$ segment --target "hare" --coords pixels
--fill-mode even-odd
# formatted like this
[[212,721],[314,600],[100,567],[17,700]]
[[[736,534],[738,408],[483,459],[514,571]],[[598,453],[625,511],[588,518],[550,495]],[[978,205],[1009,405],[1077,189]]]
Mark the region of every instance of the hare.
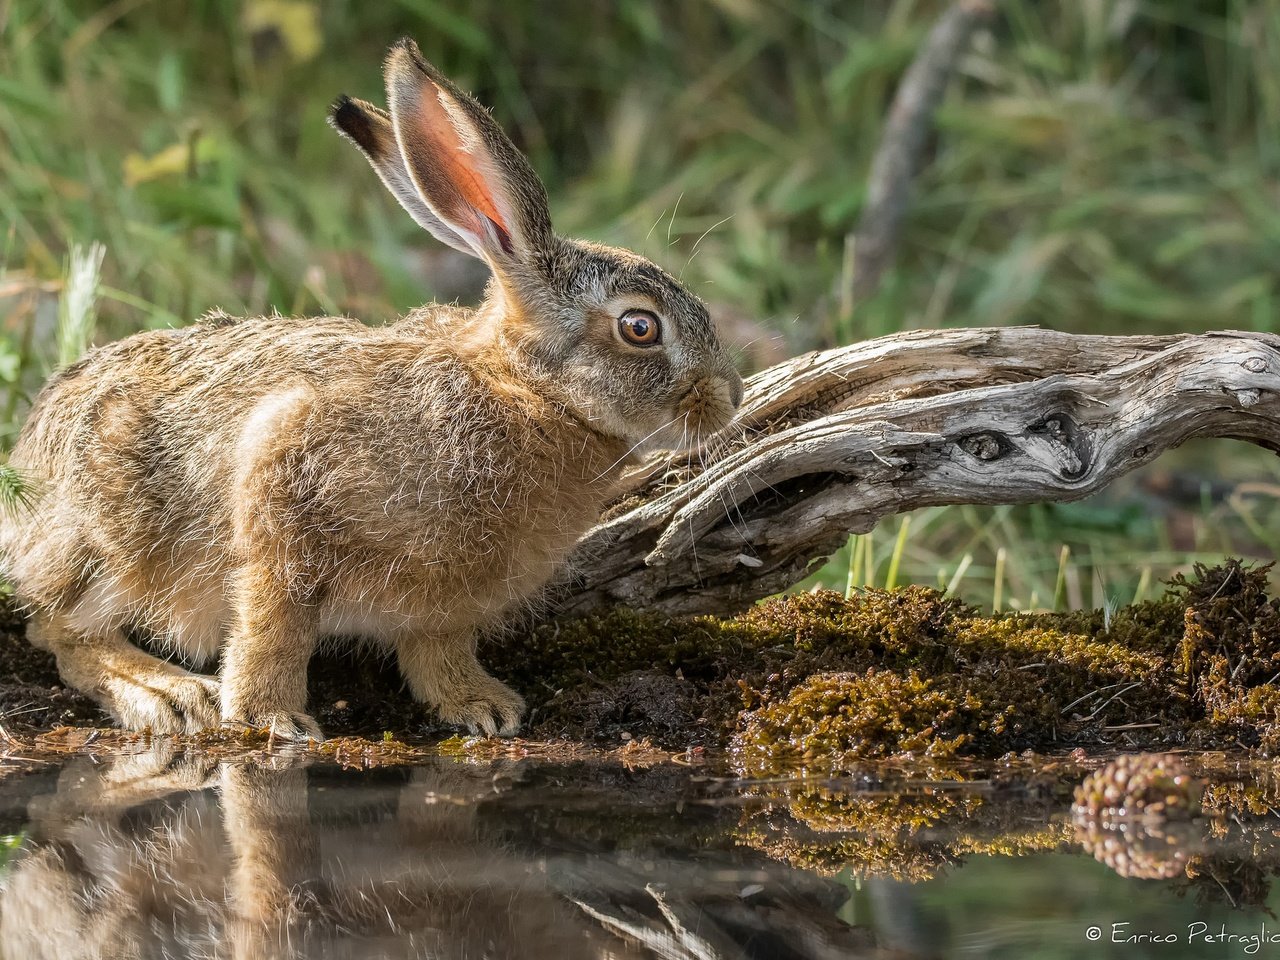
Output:
[[[524,702],[476,661],[475,636],[539,591],[600,512],[627,461],[649,447],[688,444],[727,425],[742,397],[742,383],[703,303],[655,264],[630,252],[555,235],[540,179],[486,111],[434,68],[407,38],[393,46],[383,67],[390,111],[344,96],[332,108],[331,123],[360,149],[400,204],[435,237],[486,262],[493,276],[477,309],[427,304],[388,326],[370,327],[350,318],[230,318],[218,312],[187,328],[141,333],[101,348],[55,375],[37,397],[9,460],[38,487],[31,509],[0,519],[2,571],[30,616],[29,639],[54,654],[64,681],[92,696],[126,728],[178,734],[223,723],[264,728],[290,740],[322,736],[305,709],[307,665],[319,637],[358,637],[393,652],[412,692],[447,722],[489,735],[517,730]],[[195,667],[221,657],[220,682],[153,656],[130,641],[128,630],[156,637]]]

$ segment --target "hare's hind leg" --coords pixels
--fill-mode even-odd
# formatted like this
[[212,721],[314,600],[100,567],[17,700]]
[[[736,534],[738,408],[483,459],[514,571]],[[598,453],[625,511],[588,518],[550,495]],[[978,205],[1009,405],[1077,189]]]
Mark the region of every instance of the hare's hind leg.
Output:
[[474,639],[468,635],[434,636],[412,635],[398,640],[396,645],[400,668],[416,697],[435,708],[443,722],[465,726],[473,733],[512,735],[518,729],[525,707],[523,699],[508,686],[487,673],[477,660],[474,651]]
[[189,733],[218,725],[219,685],[215,679],[193,673],[159,659],[132,645],[118,628],[104,628],[90,636],[74,631],[63,613],[35,613],[27,627],[30,642],[54,654],[61,677],[69,685],[94,698],[128,730],[149,730],[159,734]]

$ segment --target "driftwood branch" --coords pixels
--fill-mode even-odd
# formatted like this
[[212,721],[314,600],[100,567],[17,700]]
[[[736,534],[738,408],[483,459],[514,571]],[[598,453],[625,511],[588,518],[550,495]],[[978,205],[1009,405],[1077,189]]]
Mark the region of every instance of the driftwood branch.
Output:
[[569,577],[554,591],[553,610],[570,615],[620,603],[671,614],[732,612],[792,584],[854,533],[868,531],[884,516],[924,506],[951,504],[1009,504],[1080,499],[1192,437],[1231,437],[1280,451],[1280,336],[1235,332],[1166,337],[1078,336],[1031,327],[909,332],[793,359],[752,377],[733,435],[692,454],[662,454],[628,477],[622,499],[577,546]]

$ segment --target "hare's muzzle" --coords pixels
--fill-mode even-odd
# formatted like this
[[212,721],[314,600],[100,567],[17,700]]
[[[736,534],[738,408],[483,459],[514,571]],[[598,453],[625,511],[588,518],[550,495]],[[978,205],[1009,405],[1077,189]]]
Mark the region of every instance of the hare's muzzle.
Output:
[[691,439],[696,440],[717,432],[729,424],[742,400],[743,388],[741,377],[733,370],[727,374],[703,377],[696,381],[679,401],[676,416],[687,424]]

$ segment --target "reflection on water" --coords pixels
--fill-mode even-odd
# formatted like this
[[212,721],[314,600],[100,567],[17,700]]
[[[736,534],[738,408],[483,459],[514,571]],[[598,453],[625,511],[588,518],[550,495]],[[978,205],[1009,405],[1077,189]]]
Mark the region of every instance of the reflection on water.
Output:
[[[1279,851],[1268,787],[1233,781],[1217,787],[1218,816],[1165,829],[1129,824],[1071,824],[1070,784],[1049,778],[969,781],[935,770],[928,779],[736,782],[670,764],[634,770],[616,763],[464,762],[441,758],[410,767],[358,772],[281,757],[231,763],[163,750],[113,760],[75,759],[59,770],[0,780],[0,811],[21,842],[7,865],[0,900],[0,956],[7,958],[297,958],[309,957],[576,958],[783,958],[995,956],[1238,956],[1280,954],[1280,923],[1273,943],[1260,934]],[[1191,935],[1199,922],[1210,932],[1258,939],[1211,942]],[[1152,936],[1177,937],[1154,948]]]

